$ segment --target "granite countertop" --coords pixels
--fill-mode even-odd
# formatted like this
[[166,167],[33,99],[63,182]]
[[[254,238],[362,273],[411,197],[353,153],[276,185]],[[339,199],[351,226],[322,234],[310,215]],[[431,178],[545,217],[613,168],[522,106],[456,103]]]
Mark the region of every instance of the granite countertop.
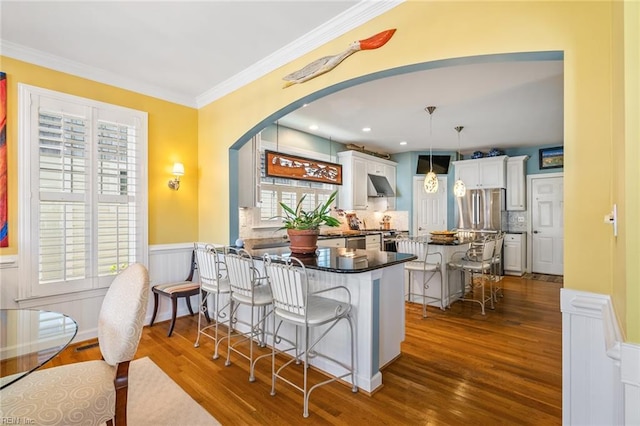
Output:
[[[324,271],[338,273],[360,273],[395,265],[417,259],[414,255],[403,253],[388,252],[376,250],[366,250],[343,248],[339,248],[319,247],[316,251],[316,256],[296,256],[307,268]],[[293,256],[288,246],[282,247],[246,250],[257,260],[262,259],[265,254],[287,258]]]

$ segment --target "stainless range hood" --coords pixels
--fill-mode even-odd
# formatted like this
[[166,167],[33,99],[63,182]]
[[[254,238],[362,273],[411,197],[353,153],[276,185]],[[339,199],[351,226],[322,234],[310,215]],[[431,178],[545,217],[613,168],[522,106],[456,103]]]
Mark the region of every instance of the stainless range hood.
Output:
[[389,182],[385,176],[378,175],[368,174],[369,181],[368,190],[368,197],[395,197],[394,191]]

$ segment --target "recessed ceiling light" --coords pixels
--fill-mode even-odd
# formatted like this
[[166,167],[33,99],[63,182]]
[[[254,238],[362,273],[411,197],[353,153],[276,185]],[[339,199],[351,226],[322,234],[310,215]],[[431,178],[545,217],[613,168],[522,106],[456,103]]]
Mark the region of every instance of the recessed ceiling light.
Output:
[[365,132],[370,132],[371,130],[371,128],[369,127],[366,127],[362,128],[362,131]]
[[309,128],[311,130],[317,130],[318,128],[318,126],[314,124],[312,125],[310,125]]
[[405,146],[403,145],[407,145],[407,141],[401,141],[399,144]]

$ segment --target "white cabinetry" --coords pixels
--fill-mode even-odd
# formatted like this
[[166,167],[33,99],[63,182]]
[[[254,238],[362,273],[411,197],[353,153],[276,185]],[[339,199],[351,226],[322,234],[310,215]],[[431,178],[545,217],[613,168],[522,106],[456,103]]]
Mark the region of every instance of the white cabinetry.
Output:
[[342,166],[343,183],[339,188],[339,193],[337,206],[342,209],[347,210],[366,210],[368,203],[367,191],[368,189],[367,163],[365,159],[357,156],[345,155],[338,153],[339,161]]
[[346,238],[342,238],[337,238],[318,239],[317,244],[318,246],[325,247],[343,248],[346,247]]
[[507,233],[505,236],[503,249],[504,253],[504,273],[507,275],[513,275],[522,276],[525,270],[526,248],[526,234],[511,234]]
[[371,235],[366,235],[366,250],[380,250],[381,248],[381,234],[375,234]]
[[524,211],[526,208],[525,199],[526,201],[526,162],[529,156],[508,157],[506,169],[506,178],[507,182],[506,193],[506,209],[512,211]]
[[505,156],[494,157],[459,161],[453,162],[455,169],[455,180],[462,179],[467,189],[498,188],[506,188],[505,170],[507,157]]
[[[355,151],[338,152],[338,161],[342,166],[343,185],[340,186],[337,206],[342,209],[347,210],[365,210],[369,207],[368,191],[369,181],[368,174],[381,175],[386,177],[395,193],[396,175],[396,163],[391,161],[381,159]],[[395,209],[395,197],[386,197],[387,203],[387,209]]]

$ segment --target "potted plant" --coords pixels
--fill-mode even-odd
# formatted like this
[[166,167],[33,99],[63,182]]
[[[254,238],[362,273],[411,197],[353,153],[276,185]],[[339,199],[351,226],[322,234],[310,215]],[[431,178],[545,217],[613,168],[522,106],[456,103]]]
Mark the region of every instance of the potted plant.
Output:
[[315,253],[317,246],[317,240],[319,233],[319,226],[324,225],[335,227],[340,225],[340,221],[330,215],[331,205],[334,201],[338,191],[334,191],[325,203],[317,206],[313,211],[306,211],[302,209],[302,203],[306,196],[301,197],[294,209],[284,203],[280,202],[284,215],[279,217],[283,219],[283,226],[279,229],[287,229],[290,242],[290,249],[293,254],[308,254]]

